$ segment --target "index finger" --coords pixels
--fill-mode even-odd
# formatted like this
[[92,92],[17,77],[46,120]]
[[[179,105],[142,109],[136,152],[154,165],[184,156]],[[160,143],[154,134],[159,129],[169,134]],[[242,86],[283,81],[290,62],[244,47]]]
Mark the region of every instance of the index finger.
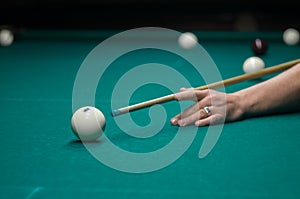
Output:
[[185,100],[189,100],[198,101],[204,98],[208,95],[209,95],[209,91],[207,90],[200,90],[188,89],[181,92],[177,93],[174,94],[174,98],[178,101]]

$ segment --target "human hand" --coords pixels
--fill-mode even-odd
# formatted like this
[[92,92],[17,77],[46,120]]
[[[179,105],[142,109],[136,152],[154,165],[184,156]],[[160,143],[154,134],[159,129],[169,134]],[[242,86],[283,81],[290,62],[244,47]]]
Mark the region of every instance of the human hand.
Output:
[[228,94],[209,89],[203,90],[198,90],[182,88],[180,90],[181,92],[175,94],[175,99],[179,101],[184,100],[192,100],[196,102],[193,105],[189,107],[181,113],[175,116],[171,120],[171,124],[181,126],[185,126],[194,124],[196,126],[204,126],[212,124],[217,124],[222,123],[226,121],[232,121],[240,119],[242,116],[243,112],[239,102],[239,96],[234,94]]

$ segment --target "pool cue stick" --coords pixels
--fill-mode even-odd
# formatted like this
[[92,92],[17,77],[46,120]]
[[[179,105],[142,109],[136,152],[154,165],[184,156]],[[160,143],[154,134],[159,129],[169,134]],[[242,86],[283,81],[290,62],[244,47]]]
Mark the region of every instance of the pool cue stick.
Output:
[[[290,68],[298,63],[300,63],[300,59],[299,59],[287,62],[270,67],[262,69],[262,70],[251,73],[241,75],[224,80],[217,82],[198,87],[192,89],[198,90],[213,89],[214,89],[238,83],[244,81],[258,78],[263,76],[266,75],[285,70],[289,68]],[[155,104],[158,104],[175,100],[175,94],[172,94],[157,98],[147,101],[136,104],[121,108],[113,110],[111,113],[113,117],[144,108],[151,106]]]

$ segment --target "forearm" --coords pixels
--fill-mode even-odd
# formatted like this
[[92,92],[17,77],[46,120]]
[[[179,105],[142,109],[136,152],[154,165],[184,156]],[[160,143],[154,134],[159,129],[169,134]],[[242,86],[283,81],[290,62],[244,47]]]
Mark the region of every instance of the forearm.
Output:
[[300,110],[300,64],[297,64],[288,70],[281,73],[273,78],[261,83],[234,93],[235,95],[239,96],[240,107],[242,107],[243,117],[248,117],[258,115],[268,114],[273,113],[279,113]]

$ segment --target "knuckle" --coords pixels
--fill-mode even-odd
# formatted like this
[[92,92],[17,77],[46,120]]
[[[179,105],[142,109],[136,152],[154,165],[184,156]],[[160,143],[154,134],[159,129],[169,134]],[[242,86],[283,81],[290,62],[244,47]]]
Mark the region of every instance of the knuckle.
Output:
[[199,111],[201,108],[202,106],[203,108],[203,102],[202,101],[198,101],[196,104],[196,107]]
[[224,122],[224,117],[223,117],[220,115],[215,115],[215,116],[211,118],[210,123],[213,124],[220,124]]

